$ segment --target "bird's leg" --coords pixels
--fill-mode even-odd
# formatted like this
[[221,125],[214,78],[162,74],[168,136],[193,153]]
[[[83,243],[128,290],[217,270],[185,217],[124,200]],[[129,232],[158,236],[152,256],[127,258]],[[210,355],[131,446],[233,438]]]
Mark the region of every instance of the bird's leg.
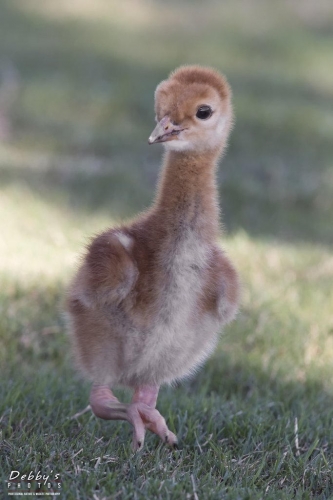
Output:
[[100,418],[110,420],[126,420],[133,425],[133,449],[137,450],[141,448],[143,444],[145,435],[145,430],[147,429],[160,436],[162,440],[172,446],[177,443],[177,438],[168,428],[163,417],[155,408],[158,392],[158,387],[141,387],[136,390],[131,404],[127,404],[121,403],[107,386],[103,385],[93,385],[90,396],[90,403],[93,413]]
[[168,429],[164,417],[156,409],[156,403],[159,390],[159,386],[143,386],[136,389],[132,399],[132,404],[137,410],[141,418],[143,426],[134,426],[133,439],[133,448],[137,449],[141,447],[143,443],[145,434],[145,428],[156,434],[166,443],[171,446],[177,445],[177,437]]
[[112,420],[127,420],[127,407],[128,405],[120,403],[119,401],[109,388],[105,385],[97,385],[93,384],[90,395],[90,405],[94,414],[98,417],[103,419]]

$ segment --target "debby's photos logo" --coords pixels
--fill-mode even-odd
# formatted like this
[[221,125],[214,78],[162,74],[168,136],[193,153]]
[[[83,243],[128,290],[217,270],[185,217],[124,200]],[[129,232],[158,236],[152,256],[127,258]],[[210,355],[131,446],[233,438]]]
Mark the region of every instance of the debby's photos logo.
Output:
[[29,473],[23,473],[17,470],[12,470],[8,476],[7,485],[7,492],[8,496],[14,495],[17,496],[51,496],[60,495],[61,487],[62,487],[61,482],[60,474],[52,471],[48,474],[44,474],[40,471],[35,472],[30,470]]

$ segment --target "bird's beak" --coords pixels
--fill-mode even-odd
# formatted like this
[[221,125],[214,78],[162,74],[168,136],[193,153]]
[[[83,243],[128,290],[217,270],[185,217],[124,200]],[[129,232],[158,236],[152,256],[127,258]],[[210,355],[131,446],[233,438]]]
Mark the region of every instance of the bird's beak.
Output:
[[173,124],[170,119],[168,115],[165,115],[156,126],[149,138],[147,143],[151,144],[173,140],[175,140],[180,132],[184,130],[181,126]]

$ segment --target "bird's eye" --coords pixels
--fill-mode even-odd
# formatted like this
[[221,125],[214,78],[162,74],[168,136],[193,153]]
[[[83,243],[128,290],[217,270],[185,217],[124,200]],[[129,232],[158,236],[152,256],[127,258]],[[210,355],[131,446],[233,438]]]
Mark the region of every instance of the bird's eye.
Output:
[[211,116],[213,112],[210,106],[207,105],[203,105],[198,108],[196,115],[196,117],[202,120],[206,120],[207,119]]

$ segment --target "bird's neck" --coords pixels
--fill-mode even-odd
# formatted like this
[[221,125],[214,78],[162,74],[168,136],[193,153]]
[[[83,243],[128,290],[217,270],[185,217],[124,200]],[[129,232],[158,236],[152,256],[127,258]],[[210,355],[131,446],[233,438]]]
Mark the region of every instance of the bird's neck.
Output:
[[154,206],[154,211],[167,231],[175,233],[189,228],[199,233],[206,238],[215,238],[219,230],[219,219],[218,196],[216,181],[216,168],[219,155],[219,151],[202,153],[190,152],[169,151],[166,154]]

